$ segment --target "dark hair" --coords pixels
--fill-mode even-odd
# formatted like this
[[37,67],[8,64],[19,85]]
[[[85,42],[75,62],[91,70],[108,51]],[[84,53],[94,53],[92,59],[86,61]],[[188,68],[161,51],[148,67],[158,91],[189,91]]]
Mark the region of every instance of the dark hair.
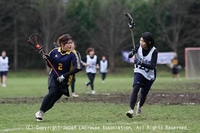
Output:
[[88,55],[90,51],[94,51],[94,48],[90,47],[88,48],[87,48],[86,52]]
[[141,36],[148,46],[149,47],[153,47],[154,45],[154,40],[153,35],[149,32],[144,32],[144,34],[143,32]]
[[73,38],[68,34],[64,34],[60,36],[57,40],[57,43],[60,47],[62,42],[63,43],[65,44],[68,43],[69,40]]

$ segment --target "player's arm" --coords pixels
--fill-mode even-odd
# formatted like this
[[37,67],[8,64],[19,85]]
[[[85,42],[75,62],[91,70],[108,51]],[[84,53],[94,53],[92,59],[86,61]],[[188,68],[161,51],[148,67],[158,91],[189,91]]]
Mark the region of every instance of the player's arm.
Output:
[[68,72],[62,75],[65,77],[69,75],[73,75],[82,70],[82,66],[80,57],[75,51],[74,54],[71,54],[72,58],[72,61],[73,69]]
[[85,62],[87,62],[87,58],[85,58],[81,61],[82,65],[86,66],[90,65]]
[[99,60],[97,56],[97,60],[96,67],[98,70],[100,68],[99,64]]
[[154,69],[156,67],[157,61],[157,57],[158,53],[157,49],[155,49],[152,55],[152,57],[151,62],[147,63],[148,62],[143,62],[142,61],[141,66],[149,69]]
[[51,67],[48,61],[46,60],[49,60],[52,64],[52,57],[51,59],[50,54],[43,54],[42,57],[46,62],[46,65],[51,68]]
[[72,70],[62,75],[65,77],[69,75],[73,75],[82,70],[80,69],[72,69]]
[[138,50],[140,45],[138,43],[135,48],[132,49],[128,56],[130,58],[131,58],[136,54]]

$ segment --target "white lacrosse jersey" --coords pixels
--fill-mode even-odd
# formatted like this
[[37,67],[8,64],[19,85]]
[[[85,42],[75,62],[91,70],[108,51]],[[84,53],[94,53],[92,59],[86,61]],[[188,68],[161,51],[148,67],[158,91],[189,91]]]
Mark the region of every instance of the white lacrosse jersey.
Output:
[[100,62],[100,72],[102,73],[106,73],[107,71],[108,65],[108,61],[106,60],[103,61],[102,59]]
[[86,64],[87,62],[88,66],[86,66],[86,73],[96,73],[96,67],[97,61],[97,57],[95,54],[93,58],[91,58],[88,54],[86,57]]
[[8,71],[9,67],[8,62],[9,64],[9,60],[7,56],[4,58],[1,56],[0,57],[0,71]]
[[[146,79],[151,80],[155,80],[155,70],[150,69],[143,67],[140,65],[135,65],[134,72],[136,72],[142,74]],[[142,61],[147,63],[151,62],[152,55],[155,49],[157,48],[153,47],[152,48],[149,52],[148,55],[144,56],[143,57],[142,51],[142,47],[140,46],[136,55],[136,58],[144,60]]]

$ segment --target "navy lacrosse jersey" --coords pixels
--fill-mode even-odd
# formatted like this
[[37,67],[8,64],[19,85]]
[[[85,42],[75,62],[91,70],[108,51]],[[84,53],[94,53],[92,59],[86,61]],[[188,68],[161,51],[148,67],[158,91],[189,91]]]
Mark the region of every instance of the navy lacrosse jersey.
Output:
[[[72,70],[73,69],[82,69],[82,67],[80,57],[75,50],[69,51],[63,53],[61,50],[61,47],[57,47],[59,48],[55,48],[49,53],[50,61],[55,69],[59,75],[59,76],[68,72]],[[65,78],[68,85],[70,84],[73,77],[73,75],[69,75],[71,76],[66,76]],[[56,73],[51,69],[50,73],[48,74],[51,76],[57,77]]]

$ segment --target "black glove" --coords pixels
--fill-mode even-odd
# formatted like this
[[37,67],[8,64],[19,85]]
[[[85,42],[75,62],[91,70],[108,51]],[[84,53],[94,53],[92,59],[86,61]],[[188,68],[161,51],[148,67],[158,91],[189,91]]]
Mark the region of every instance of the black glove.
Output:
[[143,64],[142,63],[142,59],[135,58],[137,59],[134,60],[134,64],[139,65]]
[[133,56],[137,51],[135,49],[131,49],[133,50],[129,53],[128,57],[130,58],[134,57]]
[[45,61],[48,59],[49,59],[49,55],[47,54],[43,54],[42,57]]

